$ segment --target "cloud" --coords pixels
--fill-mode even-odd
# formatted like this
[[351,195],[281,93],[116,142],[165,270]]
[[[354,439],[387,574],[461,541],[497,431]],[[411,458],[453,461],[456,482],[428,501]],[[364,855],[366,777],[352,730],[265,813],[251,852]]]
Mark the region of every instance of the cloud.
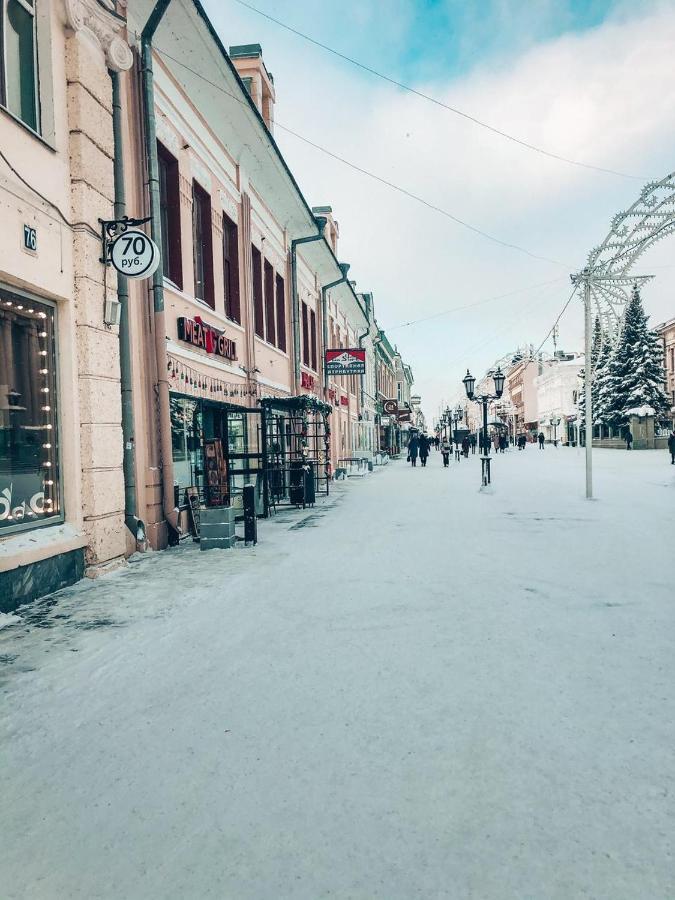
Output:
[[[331,203],[341,224],[340,256],[351,263],[358,290],[373,290],[378,318],[385,327],[559,277],[560,283],[390,332],[414,370],[427,413],[434,414],[440,401],[460,394],[462,372],[469,366],[477,373],[517,344],[541,341],[569,293],[568,273],[581,267],[589,250],[605,237],[612,215],[635,200],[642,183],[569,166],[523,149],[415,96],[399,91],[231,4],[227,15],[213,16],[227,44],[259,39],[277,84],[277,120],[317,142],[494,234],[563,264],[542,263],[471,234],[439,215],[353,171],[279,130],[276,136],[310,203]],[[675,33],[675,10],[672,4],[653,4],[635,13],[635,5],[619,7],[597,27],[544,40],[537,35],[566,25],[553,19],[558,3],[537,4],[538,25],[533,25],[524,50],[488,56],[464,74],[414,85],[527,141],[565,156],[648,178],[659,177],[674,169],[675,93],[669,89]],[[330,43],[355,45],[364,61],[378,20],[373,3],[342,4],[343,24]],[[416,23],[411,3],[398,0],[381,28],[382,38],[400,49]],[[672,269],[662,269],[644,299],[658,321],[673,315]],[[561,325],[561,345],[579,350],[582,325],[579,307],[573,303]],[[506,28],[514,9],[533,6],[503,1],[490,7],[502,9],[488,27]],[[292,19],[315,34],[309,7],[297,6]],[[644,263],[669,264],[666,251],[658,250]],[[485,23],[478,23],[472,34],[480,36]]]

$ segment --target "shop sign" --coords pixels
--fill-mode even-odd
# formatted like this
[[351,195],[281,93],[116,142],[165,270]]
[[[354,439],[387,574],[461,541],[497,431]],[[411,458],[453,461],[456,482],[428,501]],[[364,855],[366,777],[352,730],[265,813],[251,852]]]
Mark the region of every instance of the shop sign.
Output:
[[341,395],[340,398],[340,404],[343,406],[347,406],[349,405],[349,401],[347,396]]
[[305,372],[301,372],[301,386],[306,389],[310,390],[314,390],[315,384],[315,378],[307,373]]
[[180,316],[177,321],[179,339],[185,342],[204,349],[207,353],[231,360],[236,359],[236,342],[229,338],[220,330],[204,322],[198,315],[194,319]]
[[390,415],[398,415],[398,401],[394,399],[388,399],[383,402],[383,410],[385,414]]
[[153,240],[142,231],[137,229],[127,229],[110,244],[110,260],[114,268],[120,273],[131,279],[145,279],[153,275],[159,265],[160,259],[160,252]]
[[335,402],[336,400],[336,393],[335,389],[329,389],[328,391],[328,395],[330,400]]
[[365,359],[366,361],[366,353],[365,349],[337,349],[333,350],[327,349],[325,352],[325,361],[327,374],[332,376],[355,375],[365,374],[366,370]]
[[399,422],[407,421],[407,422],[411,421],[411,412],[408,410],[399,410],[397,417]]

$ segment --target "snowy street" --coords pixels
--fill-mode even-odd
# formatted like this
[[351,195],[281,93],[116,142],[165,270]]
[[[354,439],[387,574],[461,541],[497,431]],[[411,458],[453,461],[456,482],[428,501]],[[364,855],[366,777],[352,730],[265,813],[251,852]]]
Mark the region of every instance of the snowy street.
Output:
[[583,452],[531,446],[494,457],[492,490],[481,494],[478,455],[444,469],[435,450],[426,469],[396,462],[366,477],[336,484],[329,498],[311,511],[288,511],[261,525],[257,548],[201,553],[197,544],[133,558],[125,570],[18,610],[21,621],[0,630],[0,834],[0,894],[4,899],[273,900],[450,898],[484,900],[666,900],[675,896],[675,723],[673,547],[674,468],[665,452],[597,451],[594,501],[583,500]]

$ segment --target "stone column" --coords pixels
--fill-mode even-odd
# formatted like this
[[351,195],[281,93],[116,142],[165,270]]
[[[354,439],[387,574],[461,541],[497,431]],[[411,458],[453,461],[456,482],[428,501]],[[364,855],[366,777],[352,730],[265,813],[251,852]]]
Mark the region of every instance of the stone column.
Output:
[[87,572],[91,577],[124,563],[126,549],[119,357],[118,329],[104,325],[105,282],[109,297],[115,298],[116,282],[114,271],[100,263],[101,246],[94,234],[100,232],[99,218],[112,220],[114,195],[112,106],[109,70],[123,71],[130,68],[134,57],[122,36],[125,23],[113,15],[113,0],[64,0],[67,26],[66,61],[72,221],[78,223],[73,232],[74,286],[82,477],[83,522],[87,540],[86,556]]

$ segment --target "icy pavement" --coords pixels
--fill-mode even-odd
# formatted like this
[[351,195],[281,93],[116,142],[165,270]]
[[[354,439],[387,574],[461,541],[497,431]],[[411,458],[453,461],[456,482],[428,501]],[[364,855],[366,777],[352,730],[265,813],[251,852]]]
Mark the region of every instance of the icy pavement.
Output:
[[664,453],[605,451],[596,453],[598,502],[583,501],[583,456],[573,449],[528,449],[495,458],[493,492],[480,494],[477,456],[443,470],[436,453],[425,470],[400,463],[347,485],[314,513],[292,513],[264,526],[257,549],[201,553],[193,546],[136,559],[125,572],[82,585],[19,612],[23,621],[0,631],[2,698],[0,718],[0,895],[4,899],[273,900],[450,898],[454,900],[671,900],[675,895],[675,722],[673,546],[675,472]]

